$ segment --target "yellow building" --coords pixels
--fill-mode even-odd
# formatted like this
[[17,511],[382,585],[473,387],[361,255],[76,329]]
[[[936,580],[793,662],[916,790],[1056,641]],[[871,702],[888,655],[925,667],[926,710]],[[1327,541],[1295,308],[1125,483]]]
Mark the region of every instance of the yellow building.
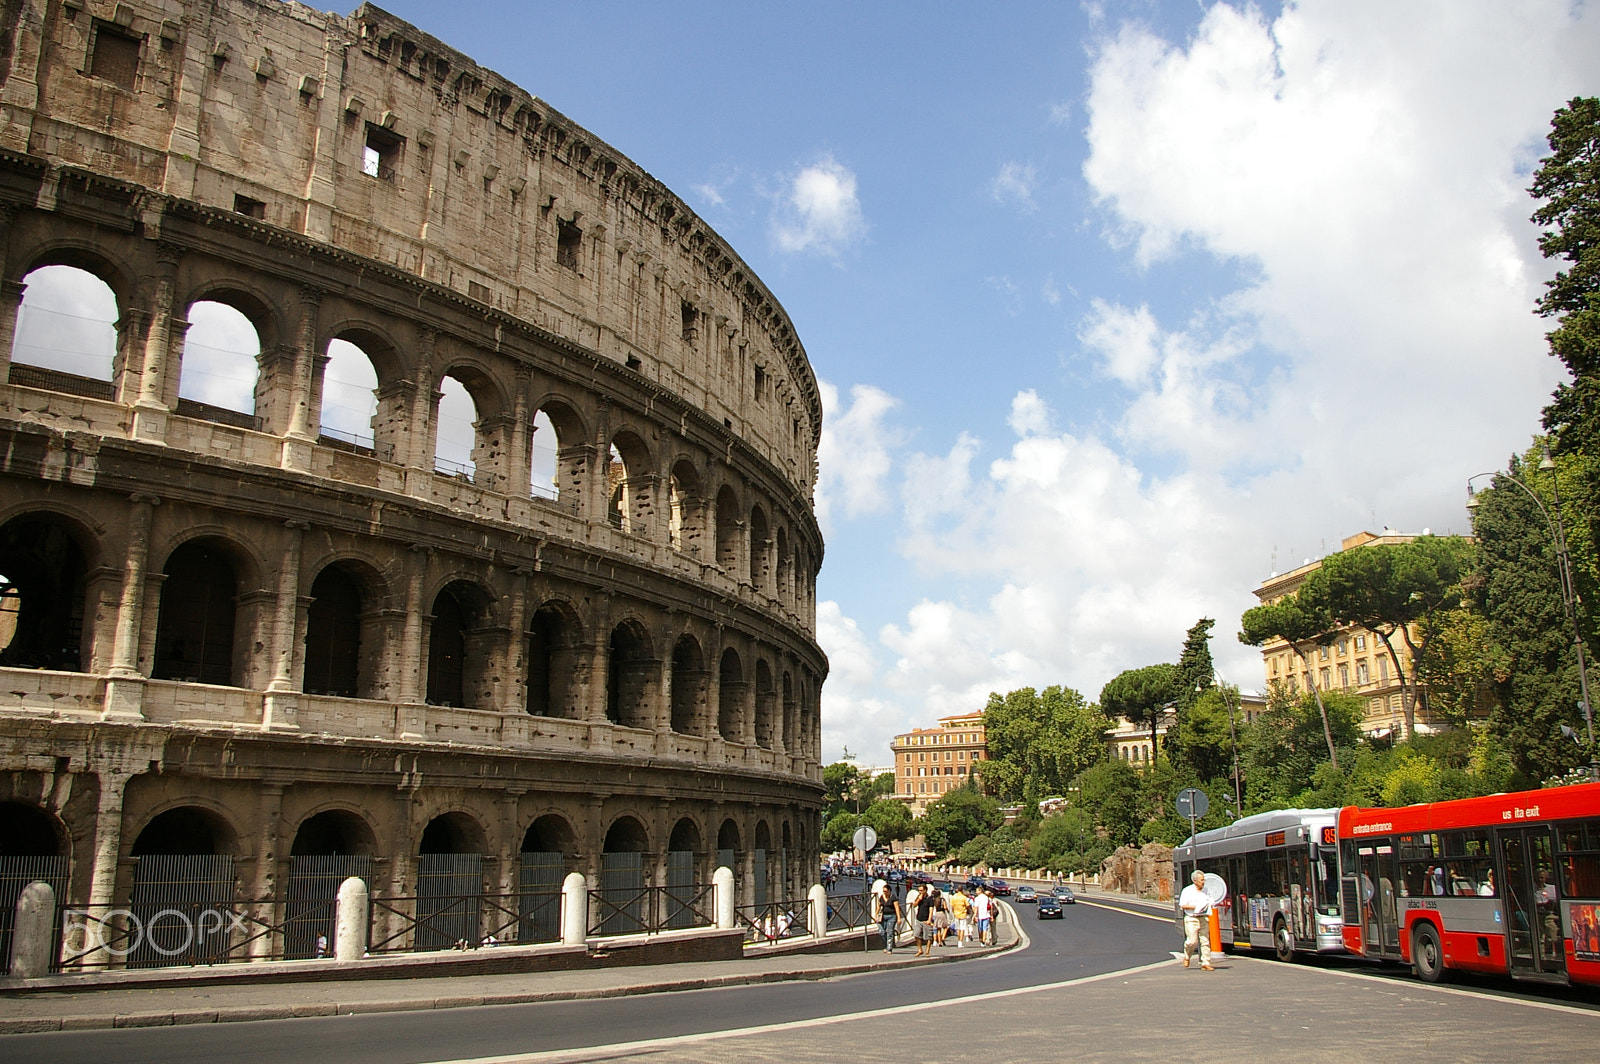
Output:
[[[1403,636],[1397,632],[1390,638],[1394,658],[1378,634],[1357,625],[1339,629],[1325,645],[1307,642],[1295,647],[1279,638],[1262,646],[1267,687],[1281,686],[1292,695],[1312,689],[1349,691],[1363,698],[1367,704],[1362,727],[1373,737],[1405,737],[1405,719],[1401,675],[1409,675],[1410,657]],[[1319,559],[1282,574],[1274,574],[1253,592],[1262,604],[1270,604],[1296,592],[1310,574],[1321,567]],[[1411,542],[1416,536],[1385,529],[1381,535],[1363,531],[1342,540],[1341,552],[1368,546]],[[1416,730],[1424,733],[1435,729],[1419,715]]]
[[913,730],[896,736],[891,744],[896,780],[895,797],[909,803],[913,816],[921,816],[929,803],[949,791],[963,786],[987,755],[982,711],[943,718],[933,728]]

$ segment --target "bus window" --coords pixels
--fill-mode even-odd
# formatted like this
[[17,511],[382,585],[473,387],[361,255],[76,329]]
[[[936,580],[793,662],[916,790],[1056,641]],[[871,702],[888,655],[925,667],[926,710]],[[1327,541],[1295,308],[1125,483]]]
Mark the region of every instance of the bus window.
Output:
[[1336,848],[1329,846],[1317,847],[1313,870],[1316,909],[1321,914],[1331,916],[1340,915],[1340,890]]
[[1267,854],[1264,850],[1254,850],[1247,854],[1245,892],[1254,898],[1276,893],[1272,886]]

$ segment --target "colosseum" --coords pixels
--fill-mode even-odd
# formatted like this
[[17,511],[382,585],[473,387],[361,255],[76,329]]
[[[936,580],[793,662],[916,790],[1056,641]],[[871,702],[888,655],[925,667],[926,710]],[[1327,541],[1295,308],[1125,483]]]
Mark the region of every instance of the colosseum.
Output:
[[550,937],[552,894],[573,870],[607,889],[692,893],[728,865],[742,905],[798,897],[815,875],[821,793],[818,696],[828,665],[815,640],[814,581],[824,549],[811,504],[822,412],[815,378],[785,310],[734,251],[659,180],[540,100],[416,28],[368,4],[346,17],[270,0],[0,0],[0,697],[0,923],[27,880],[51,881],[65,907],[135,915],[210,905],[243,914],[257,932],[127,956],[126,963],[311,955],[317,920],[342,877],[358,874],[404,926],[390,947]]

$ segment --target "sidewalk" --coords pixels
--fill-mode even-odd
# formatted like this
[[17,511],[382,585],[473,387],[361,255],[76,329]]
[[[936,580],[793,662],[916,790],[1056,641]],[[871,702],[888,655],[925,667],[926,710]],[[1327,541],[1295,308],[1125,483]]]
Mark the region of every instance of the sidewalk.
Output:
[[308,983],[202,984],[154,988],[131,986],[0,995],[0,1034],[243,1021],[600,998],[780,981],[818,980],[884,969],[953,962],[1003,952],[1019,944],[1016,919],[1003,923],[1004,940],[997,947],[947,948],[927,959],[917,958],[906,939],[893,955],[879,951],[815,954],[765,953],[757,946],[742,959],[495,975],[471,975]]

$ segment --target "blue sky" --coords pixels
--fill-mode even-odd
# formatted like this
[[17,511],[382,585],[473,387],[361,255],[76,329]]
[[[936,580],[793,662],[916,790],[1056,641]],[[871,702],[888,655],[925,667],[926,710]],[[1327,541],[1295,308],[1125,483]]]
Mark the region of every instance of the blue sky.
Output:
[[1554,108],[1572,96],[1600,94],[1600,14],[1561,0],[1316,0],[1258,7],[1207,2],[1048,3],[435,3],[389,0],[382,5],[545,100],[663,180],[740,252],[788,309],[824,389],[826,415],[817,503],[828,546],[819,584],[819,640],[833,664],[823,695],[824,756],[886,765],[894,732],[982,706],[989,691],[1067,683],[1091,697],[1119,670],[1176,658],[1185,630],[1200,616],[1217,618],[1212,649],[1225,680],[1260,689],[1260,656],[1233,639],[1252,588],[1362,529],[1465,531],[1464,481],[1525,447],[1559,373],[1530,307],[1550,269],[1538,256],[1526,189]]
[[834,668],[823,695],[824,755],[884,764],[895,731],[982,705],[988,691],[1065,682],[1092,697],[1118,670],[1176,657],[1185,630],[1201,615],[1218,618],[1213,649],[1225,678],[1259,689],[1260,657],[1233,639],[1252,587],[1364,528],[1465,530],[1464,480],[1524,447],[1558,375],[1530,306],[1548,269],[1538,257],[1525,189],[1553,109],[1572,95],[1600,93],[1600,17],[1572,4],[1320,2],[1252,7],[1205,3],[455,4],[390,1],[386,6],[549,102],[669,184],[759,272],[790,313],[828,397],[819,504],[828,546],[819,584],[819,638]]

